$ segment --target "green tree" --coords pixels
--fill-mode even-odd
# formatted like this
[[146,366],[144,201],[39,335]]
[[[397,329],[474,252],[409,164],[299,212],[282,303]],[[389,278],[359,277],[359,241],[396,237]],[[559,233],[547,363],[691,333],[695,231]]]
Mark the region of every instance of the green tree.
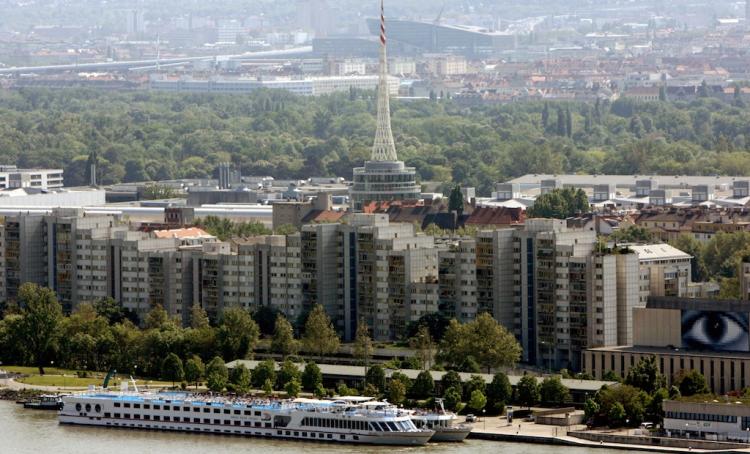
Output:
[[607,414],[610,427],[620,427],[624,425],[626,420],[626,412],[623,406],[620,402],[615,402],[611,407]]
[[534,204],[528,211],[527,216],[531,218],[548,218],[565,219],[576,215],[580,213],[584,214],[590,212],[591,208],[586,194],[581,189],[575,190],[568,187],[563,189],[556,189],[541,195],[534,200]]
[[216,356],[210,361],[206,367],[206,379],[208,388],[212,391],[217,392],[223,391],[227,384],[228,380],[228,372],[224,360],[220,357]]
[[705,377],[698,371],[693,369],[694,370],[681,370],[673,380],[674,385],[678,387],[681,395],[686,397],[698,394],[707,394],[709,391]]
[[521,348],[514,336],[501,325],[488,313],[481,313],[474,321],[462,325],[455,320],[452,320],[440,345],[440,357],[446,362],[453,365],[462,363],[467,357],[471,356],[475,358],[477,362],[489,372],[491,368],[504,367],[513,367],[520,357]]
[[287,382],[284,388],[289,398],[294,398],[298,396],[301,391],[301,385],[298,379],[294,379],[288,382]]
[[537,404],[540,400],[541,396],[540,395],[539,385],[536,378],[530,375],[524,375],[519,381],[516,388],[517,399],[518,403],[524,406],[530,407]]
[[266,379],[262,386],[263,391],[266,396],[272,396],[274,391],[273,387],[273,383],[271,379]]
[[52,355],[57,345],[59,337],[59,328],[62,318],[62,309],[53,291],[32,283],[25,283],[20,286],[18,297],[22,312],[22,317],[20,323],[20,330],[23,336],[24,349],[29,352],[40,373],[44,376],[44,367],[49,363],[49,359]]
[[185,376],[182,361],[179,356],[174,353],[169,353],[164,359],[162,363],[161,374],[163,380],[172,382],[173,386],[175,382],[183,380]]
[[600,411],[602,415],[606,416],[610,415],[611,410],[615,403],[619,403],[624,409],[626,414],[625,418],[629,420],[631,424],[640,424],[643,420],[649,400],[649,395],[642,390],[626,384],[609,387],[605,386],[598,392],[596,398],[601,410]]
[[663,386],[664,382],[664,378],[659,372],[655,356],[649,356],[643,358],[633,367],[629,371],[625,378],[625,384],[633,386],[642,390],[649,394],[653,393],[657,389]]
[[257,388],[263,387],[266,381],[270,381],[272,385],[276,380],[276,363],[270,359],[258,363],[252,373],[252,384]]
[[248,392],[250,388],[251,380],[251,376],[250,372],[244,364],[239,364],[231,370],[229,378],[233,391],[240,394],[244,394]]
[[299,349],[299,342],[294,337],[294,333],[292,325],[282,314],[278,314],[275,324],[274,333],[271,344],[271,350],[276,353],[281,354],[283,358],[297,353]]
[[472,375],[468,381],[464,385],[464,396],[468,401],[471,397],[472,393],[476,390],[478,390],[484,393],[486,389],[486,383],[483,377],[479,375]]
[[353,347],[354,356],[361,364],[365,366],[366,372],[369,365],[370,358],[372,357],[373,349],[372,340],[369,333],[369,328],[364,318],[361,318],[358,323]]
[[648,243],[653,242],[653,235],[651,231],[644,227],[633,225],[616,231],[610,235],[609,239],[618,243]]
[[388,385],[388,392],[389,402],[395,405],[400,405],[405,400],[406,396],[406,385],[400,380],[391,380]]
[[370,384],[376,387],[379,392],[384,392],[386,387],[386,379],[385,372],[382,366],[376,364],[372,367],[367,370],[365,378],[365,383]]
[[146,329],[163,330],[168,330],[176,328],[174,321],[170,319],[168,314],[164,308],[159,304],[155,304],[148,313],[145,320],[145,325]]
[[281,365],[276,378],[277,385],[277,389],[281,389],[289,382],[293,380],[299,381],[300,377],[300,373],[299,369],[296,364],[291,361],[287,359]]
[[305,332],[302,340],[305,351],[318,354],[316,355],[322,359],[324,355],[334,353],[338,350],[340,344],[340,340],[334,329],[330,319],[321,305],[315,305],[312,310],[305,324]]
[[441,386],[444,391],[451,388],[463,389],[461,379],[459,373],[453,370],[449,370],[451,371],[446,372],[441,379]]
[[416,398],[421,399],[427,398],[433,395],[435,386],[434,381],[430,372],[428,371],[423,371],[418,374],[412,385],[410,390],[411,394]]
[[471,397],[469,401],[468,406],[478,412],[484,409],[487,402],[487,399],[483,393],[479,390],[474,390],[471,395]]
[[459,217],[463,214],[464,206],[464,199],[462,191],[460,185],[455,185],[452,189],[449,196],[448,207],[449,212],[456,212]]
[[428,327],[421,325],[416,335],[409,340],[411,348],[415,350],[420,363],[422,369],[429,369],[432,361],[434,347],[434,343]]
[[205,367],[200,357],[195,355],[186,361],[184,370],[185,376],[185,380],[189,383],[194,383],[197,391],[198,383],[205,372]]
[[569,389],[562,384],[562,382],[558,376],[554,376],[550,377],[546,377],[542,382],[540,386],[540,393],[541,401],[547,403],[560,406],[569,401],[570,397]]
[[705,268],[703,260],[704,247],[703,244],[692,235],[687,233],[683,233],[669,243],[674,247],[692,256],[691,263],[691,278],[693,282],[703,282],[705,275]]
[[217,331],[217,341],[219,350],[224,357],[235,359],[246,359],[257,343],[259,336],[259,328],[248,312],[238,307],[233,307],[224,310],[221,319],[221,323]]
[[125,313],[121,304],[116,301],[112,298],[106,297],[108,298],[101,298],[95,301],[93,306],[98,315],[107,319],[110,324],[120,323],[125,317]]
[[458,406],[462,400],[462,392],[460,387],[448,387],[443,396],[444,404],[447,409],[453,411],[457,410]]
[[646,407],[645,416],[647,420],[656,424],[659,424],[663,421],[664,413],[662,404],[664,400],[669,399],[669,393],[667,389],[659,387],[649,399]]
[[593,399],[587,398],[584,404],[584,411],[586,419],[590,421],[595,418],[599,415],[600,408],[597,402]]
[[313,362],[307,362],[305,366],[304,370],[301,376],[301,382],[303,389],[309,392],[313,392],[320,385],[322,385],[322,374],[320,368]]
[[511,399],[513,390],[508,377],[505,373],[499,372],[494,375],[491,383],[486,388],[488,406],[492,409],[502,412],[506,405]]

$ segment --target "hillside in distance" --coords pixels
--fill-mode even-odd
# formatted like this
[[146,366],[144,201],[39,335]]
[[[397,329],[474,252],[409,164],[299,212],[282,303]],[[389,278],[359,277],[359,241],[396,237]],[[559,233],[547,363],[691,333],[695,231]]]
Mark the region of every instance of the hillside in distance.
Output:
[[[219,162],[230,161],[240,167],[244,175],[269,175],[279,178],[306,178],[312,176],[351,176],[352,168],[361,165],[369,156],[375,128],[375,101],[373,93],[356,92],[313,98],[298,97],[284,92],[261,91],[248,95],[202,95],[84,90],[25,89],[17,91],[0,91],[0,163],[28,167],[64,168],[67,185],[85,185],[85,163],[92,150],[99,155],[101,183],[210,177]],[[750,175],[750,155],[746,138],[750,137],[750,110],[742,101],[726,102],[711,98],[700,98],[692,102],[660,102],[638,103],[627,99],[593,104],[531,102],[465,109],[448,100],[392,101],[393,125],[399,158],[417,169],[420,180],[476,186],[480,194],[488,195],[496,182],[528,173],[697,174]]]

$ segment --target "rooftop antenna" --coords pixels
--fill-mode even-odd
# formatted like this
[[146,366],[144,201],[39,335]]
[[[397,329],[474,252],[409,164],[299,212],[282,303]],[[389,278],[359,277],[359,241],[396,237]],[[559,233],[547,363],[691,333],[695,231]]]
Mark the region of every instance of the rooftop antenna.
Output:
[[130,379],[131,383],[132,381],[133,387],[136,393],[138,393],[138,388],[135,380],[131,374]]

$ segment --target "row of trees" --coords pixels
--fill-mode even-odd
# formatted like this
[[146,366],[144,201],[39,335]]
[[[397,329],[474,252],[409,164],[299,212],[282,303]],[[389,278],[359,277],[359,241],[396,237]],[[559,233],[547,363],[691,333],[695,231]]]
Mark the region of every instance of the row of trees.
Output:
[[671,399],[709,393],[708,387],[704,376],[695,370],[681,371],[673,378],[671,387],[667,389],[667,379],[660,373],[655,357],[651,356],[642,359],[633,367],[623,379],[610,372],[603,377],[605,380],[622,381],[619,385],[610,387],[606,386],[586,401],[584,409],[590,422],[596,425],[607,425],[614,427],[629,425],[636,426],[646,420],[660,424],[663,418],[662,402],[666,399]]
[[[261,337],[266,336],[269,340],[264,342],[269,350],[285,358],[304,352],[312,357],[321,358],[338,353],[341,341],[323,306],[317,305],[293,323],[276,311],[266,308],[251,313],[239,307],[227,308],[213,324],[200,307],[193,307],[190,316],[190,326],[184,328],[160,306],[154,306],[141,323],[110,298],[91,304],[80,304],[70,316],[64,316],[53,291],[33,284],[24,284],[19,291],[18,306],[7,307],[0,323],[0,360],[7,364],[34,364],[43,373],[44,366],[52,361],[63,367],[105,370],[113,367],[122,372],[138,371],[148,376],[161,376],[164,361],[171,353],[185,361],[197,357],[207,363],[217,356],[229,360],[249,358],[258,347]],[[409,341],[417,353],[412,367],[425,368],[433,367],[435,358],[449,367],[472,371],[514,366],[520,357],[521,349],[514,337],[488,314],[483,314],[470,323],[463,324],[432,316],[423,318],[413,326],[413,336]],[[366,366],[374,350],[367,323],[361,319],[354,344],[354,356]]]
[[[63,167],[67,185],[87,184],[91,152],[96,149],[100,183],[210,176],[220,162],[233,162],[246,174],[270,174],[280,178],[304,178],[314,175],[346,175],[368,158],[375,126],[375,99],[372,93],[338,94],[311,99],[280,92],[259,91],[245,96],[68,90],[23,89],[0,94],[0,135],[1,163],[30,167]],[[520,103],[464,109],[450,101],[392,103],[394,132],[400,156],[418,171],[420,180],[444,182],[446,194],[456,184],[478,187],[479,193],[489,194],[494,184],[526,173],[673,174],[750,174],[747,138],[750,133],[750,107],[702,97],[692,102],[637,102],[628,99],[594,103]]]

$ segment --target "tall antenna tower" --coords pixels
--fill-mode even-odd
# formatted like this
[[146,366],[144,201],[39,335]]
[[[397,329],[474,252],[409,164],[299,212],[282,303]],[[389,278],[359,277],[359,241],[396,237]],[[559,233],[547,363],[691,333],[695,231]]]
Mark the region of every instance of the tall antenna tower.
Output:
[[381,0],[380,55],[379,74],[377,112],[377,128],[371,156],[371,161],[397,161],[397,155],[391,128],[389,98],[388,71],[387,66],[386,43],[386,35],[384,9],[384,0]]

